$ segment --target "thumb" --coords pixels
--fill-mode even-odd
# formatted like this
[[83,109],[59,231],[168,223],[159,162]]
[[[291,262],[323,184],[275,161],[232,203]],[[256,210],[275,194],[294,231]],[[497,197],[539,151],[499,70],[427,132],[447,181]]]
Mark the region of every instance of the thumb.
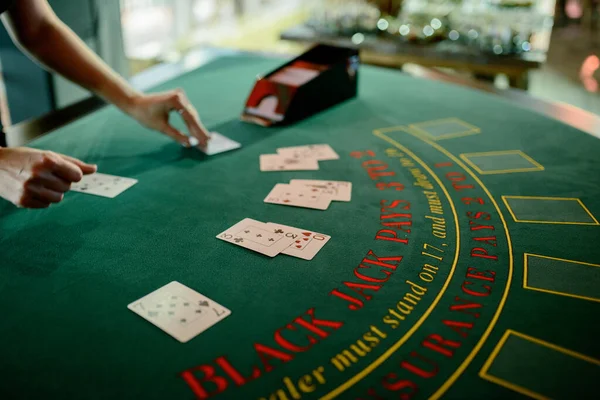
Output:
[[88,175],[97,172],[97,165],[91,164],[86,163],[78,159],[69,156],[63,155],[61,155],[61,157],[68,161],[69,161],[79,167],[84,175]]

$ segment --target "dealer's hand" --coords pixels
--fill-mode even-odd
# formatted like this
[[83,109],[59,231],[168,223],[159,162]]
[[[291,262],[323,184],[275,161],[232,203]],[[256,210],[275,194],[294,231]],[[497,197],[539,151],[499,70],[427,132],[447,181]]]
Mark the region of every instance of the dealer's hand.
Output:
[[[209,139],[209,134],[205,127],[203,126],[195,109],[190,103],[185,94],[181,89],[155,94],[141,94],[135,97],[125,111],[143,125],[149,128],[162,132],[181,144],[187,147],[194,145],[206,146]],[[187,135],[172,126],[169,122],[170,113],[174,111],[178,112],[183,119],[192,138],[197,139],[197,143]]]
[[18,206],[26,208],[47,208],[50,204],[62,201],[64,194],[69,191],[72,182],[79,182],[84,175],[95,173],[98,167],[83,162],[74,158],[48,151],[44,151],[27,148],[0,148],[0,196]]

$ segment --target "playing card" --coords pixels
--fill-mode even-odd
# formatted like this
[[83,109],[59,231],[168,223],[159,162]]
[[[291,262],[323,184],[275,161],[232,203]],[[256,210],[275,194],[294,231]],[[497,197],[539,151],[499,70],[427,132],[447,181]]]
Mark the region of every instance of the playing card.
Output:
[[216,132],[211,132],[210,135],[211,138],[208,142],[207,147],[202,147],[198,146],[198,148],[207,155],[209,156],[221,153],[240,148],[241,144],[235,141]]
[[99,173],[89,175],[85,175],[80,182],[73,183],[71,187],[71,191],[85,193],[110,198],[114,198],[122,193],[134,185],[139,181],[135,179],[115,176]]
[[319,170],[318,160],[314,159],[306,159],[290,157],[286,157],[278,154],[266,154],[260,156],[260,170],[264,172],[267,171],[287,171],[310,170]]
[[293,86],[300,86],[310,81],[320,74],[320,71],[316,70],[303,68],[293,67],[287,67],[283,69],[266,78],[269,80],[275,82]]
[[274,257],[292,244],[293,239],[288,238],[281,234],[275,233],[264,223],[254,220],[246,218],[233,226],[224,232],[216,236],[217,238],[260,253],[270,257]]
[[277,184],[265,199],[263,202],[291,206],[309,208],[322,210],[326,210],[329,206],[332,200],[332,194],[326,192],[321,189],[316,188],[295,186],[284,184]]
[[206,330],[231,314],[231,311],[199,293],[177,282],[174,281],[128,305],[128,308],[181,342],[184,343]]
[[282,114],[277,113],[277,108],[279,100],[275,95],[270,95],[263,98],[257,107],[246,107],[245,112],[249,114],[254,115],[265,118],[271,121],[282,121],[284,117]]
[[339,181],[313,180],[309,180],[295,179],[290,181],[291,185],[295,186],[299,185],[313,187],[328,190],[333,192],[333,201],[343,201],[348,202],[351,200],[352,184],[351,182]]
[[319,161],[330,160],[334,160],[339,159],[339,155],[327,144],[314,144],[312,145],[298,146],[281,148],[277,149],[278,154],[286,157],[293,158],[298,158],[303,159],[310,158],[315,159]]
[[269,222],[267,225],[276,233],[282,234],[287,237],[293,238],[294,242],[286,249],[281,253],[306,260],[312,260],[314,257],[324,246],[331,238],[331,236],[302,229]]

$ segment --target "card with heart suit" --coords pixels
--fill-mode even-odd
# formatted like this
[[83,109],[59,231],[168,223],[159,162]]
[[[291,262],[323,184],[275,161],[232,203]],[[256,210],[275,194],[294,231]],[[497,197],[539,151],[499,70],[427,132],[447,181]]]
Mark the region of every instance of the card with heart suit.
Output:
[[85,175],[80,182],[73,183],[71,187],[71,191],[85,193],[108,198],[114,198],[122,193],[134,185],[139,182],[135,179],[115,176],[99,173],[89,175]]
[[311,170],[319,170],[318,160],[314,159],[306,159],[287,157],[277,154],[265,154],[260,156],[260,170],[264,172],[271,171],[288,171]]
[[126,307],[164,331],[179,341],[185,343],[230,315],[231,311],[203,295],[178,282],[174,281],[132,303]]
[[[206,147],[202,147],[198,146],[197,148],[204,153],[209,156],[210,156],[237,149],[241,147],[241,144],[217,132],[211,132],[210,135],[211,138],[208,143]],[[195,142],[190,142],[193,146],[197,146],[198,143],[196,138]],[[189,139],[195,139],[194,137]]]
[[332,191],[333,193],[333,201],[342,201],[347,202],[351,201],[352,186],[352,182],[338,181],[314,180],[309,180],[295,179],[290,181],[290,184],[294,186],[297,185],[306,186]]
[[286,237],[281,234],[275,233],[265,223],[251,219],[246,218],[220,234],[216,236],[217,238],[234,244],[260,253],[270,257],[274,257],[283,251],[293,243],[293,239]]
[[269,203],[290,206],[309,208],[313,209],[326,210],[329,206],[332,200],[332,194],[326,192],[321,189],[306,187],[294,186],[287,184],[277,184],[264,200],[265,203]]
[[331,238],[331,236],[302,229],[274,223],[270,222],[266,224],[273,229],[275,233],[278,233],[294,239],[293,244],[286,249],[281,253],[291,256],[307,260],[312,260],[315,256]]
[[320,161],[331,160],[335,160],[339,159],[339,155],[327,144],[312,144],[314,145],[309,145],[289,147],[281,148],[277,149],[278,154],[286,157],[303,159],[308,158],[312,158]]

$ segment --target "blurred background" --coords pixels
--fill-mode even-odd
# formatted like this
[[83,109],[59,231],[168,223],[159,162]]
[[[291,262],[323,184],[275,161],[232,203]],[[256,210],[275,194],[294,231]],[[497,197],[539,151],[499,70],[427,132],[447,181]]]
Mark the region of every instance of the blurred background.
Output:
[[[360,47],[362,63],[408,71],[416,65],[439,69],[446,73],[483,81],[502,89],[527,90],[531,96],[555,102],[566,103],[600,115],[600,0],[269,0],[49,0],[56,13],[95,51],[115,69],[139,87],[147,87],[158,80],[157,66],[183,62],[198,66],[228,52],[249,51],[292,57],[317,42]],[[38,116],[88,97],[88,93],[41,69],[18,52],[3,29],[0,35],[0,55],[2,75],[0,91],[3,122],[5,126]]]

